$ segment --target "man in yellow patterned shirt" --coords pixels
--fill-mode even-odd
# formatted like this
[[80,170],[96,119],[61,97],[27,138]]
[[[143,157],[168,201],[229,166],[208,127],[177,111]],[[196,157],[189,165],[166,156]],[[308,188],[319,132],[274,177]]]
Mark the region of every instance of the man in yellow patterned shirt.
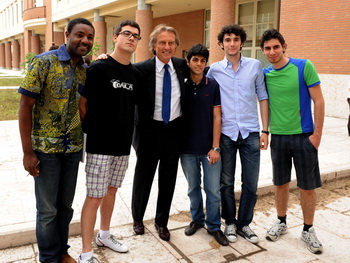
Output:
[[78,168],[83,146],[83,135],[79,116],[78,105],[80,98],[78,90],[84,86],[86,75],[86,69],[83,65],[83,57],[92,49],[95,32],[91,22],[83,18],[78,18],[71,21],[68,25],[66,35],[67,42],[57,49],[37,55],[28,65],[26,76],[18,91],[21,95],[19,112],[19,126],[24,156],[23,161],[24,168],[34,177],[37,213],[36,224],[36,233],[39,250],[39,262],[77,262],[68,255],[68,240],[69,224],[73,215],[72,204],[75,192]]

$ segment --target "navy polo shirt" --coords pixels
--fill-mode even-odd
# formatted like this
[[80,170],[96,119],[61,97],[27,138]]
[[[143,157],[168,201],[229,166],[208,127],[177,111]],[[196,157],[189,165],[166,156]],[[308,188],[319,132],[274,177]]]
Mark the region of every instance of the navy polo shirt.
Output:
[[210,150],[212,146],[213,136],[213,113],[214,107],[221,106],[220,92],[218,83],[213,79],[211,79],[204,77],[198,85],[189,79],[186,81],[185,104],[184,114],[185,124],[185,131],[184,148],[182,153],[187,154],[206,155]]

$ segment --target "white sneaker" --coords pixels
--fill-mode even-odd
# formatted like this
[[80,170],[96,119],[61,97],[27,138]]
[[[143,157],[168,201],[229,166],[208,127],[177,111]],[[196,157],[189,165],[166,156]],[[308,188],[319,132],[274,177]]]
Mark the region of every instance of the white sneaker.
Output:
[[312,226],[308,231],[302,231],[301,239],[307,244],[307,248],[310,249],[308,250],[315,254],[321,254],[323,251],[323,247],[316,235],[315,230]]
[[229,224],[231,225],[226,225],[225,228],[224,233],[226,237],[229,241],[231,243],[233,243],[237,241],[237,232],[236,234],[237,228],[235,224]]
[[79,263],[100,263],[100,262],[97,258],[93,256],[87,260],[82,260],[79,255],[78,262]]
[[124,253],[128,251],[129,249],[127,246],[118,241],[114,235],[111,235],[107,238],[103,240],[101,239],[99,233],[96,237],[96,244],[99,246],[104,246],[109,248],[117,252]]
[[287,233],[287,225],[284,223],[280,223],[282,222],[278,219],[277,219],[271,228],[267,231],[266,236],[265,236],[267,240],[272,241],[277,241],[280,237],[282,235]]
[[247,240],[252,243],[254,243],[254,244],[259,242],[259,238],[258,237],[251,229],[248,225],[247,225],[242,228],[242,229],[237,231],[238,233],[239,234],[245,238]]

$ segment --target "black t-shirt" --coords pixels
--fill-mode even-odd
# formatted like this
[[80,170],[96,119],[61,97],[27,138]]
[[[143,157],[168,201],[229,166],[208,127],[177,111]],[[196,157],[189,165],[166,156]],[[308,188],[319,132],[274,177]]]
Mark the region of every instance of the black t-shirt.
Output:
[[185,133],[184,145],[182,153],[186,154],[205,155],[209,152],[212,146],[213,136],[213,111],[215,106],[221,106],[220,90],[217,82],[213,79],[203,77],[202,81],[197,85],[189,79],[186,83],[185,110],[184,114],[185,122]]
[[87,72],[86,84],[84,89],[82,95],[87,98],[87,114],[84,123],[84,130],[87,134],[86,151],[90,153],[118,156],[130,154],[134,120],[134,112],[138,89],[140,84],[141,74],[132,64],[126,65],[121,64],[109,56],[107,60],[100,60],[91,64]]

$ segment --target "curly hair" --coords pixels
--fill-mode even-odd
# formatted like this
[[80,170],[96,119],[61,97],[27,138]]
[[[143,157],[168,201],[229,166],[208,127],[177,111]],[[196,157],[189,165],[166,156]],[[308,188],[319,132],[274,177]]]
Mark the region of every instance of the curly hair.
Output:
[[217,37],[218,41],[218,44],[223,43],[224,35],[227,34],[235,34],[236,36],[240,36],[240,37],[242,44],[246,41],[247,36],[246,32],[243,27],[240,26],[236,24],[230,24],[232,25],[227,25],[222,28]]

